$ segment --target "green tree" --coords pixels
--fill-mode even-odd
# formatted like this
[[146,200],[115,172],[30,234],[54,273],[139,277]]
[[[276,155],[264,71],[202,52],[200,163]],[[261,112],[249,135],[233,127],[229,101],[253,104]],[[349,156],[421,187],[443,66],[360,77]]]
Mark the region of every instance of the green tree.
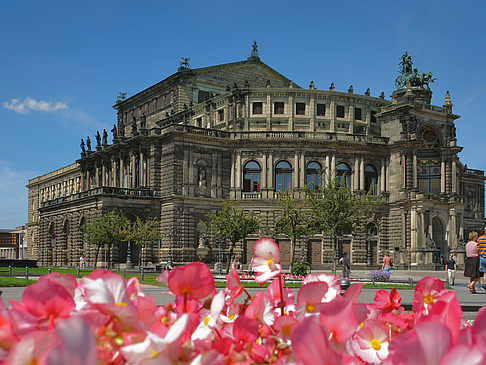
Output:
[[[94,263],[94,267],[97,267],[98,258],[100,249],[106,245],[109,251],[112,245],[119,242],[121,239],[121,231],[125,224],[126,218],[121,213],[117,213],[111,210],[109,213],[90,219],[87,224],[83,228],[83,238],[88,244],[96,246],[96,251]],[[110,265],[111,259],[109,254],[108,261],[108,268]]]
[[[295,251],[298,240],[304,237],[313,236],[316,232],[316,228],[311,219],[311,212],[308,206],[308,200],[295,199],[293,190],[287,190],[278,192],[278,202],[279,208],[275,224],[276,226],[276,233],[286,235],[291,241],[291,262],[293,263],[295,259]],[[304,259],[304,244],[302,244],[301,258]]]
[[226,272],[228,273],[234,254],[234,249],[238,241],[243,240],[243,244],[245,244],[246,238],[249,234],[256,232],[260,226],[260,221],[253,215],[236,206],[233,201],[226,201],[222,203],[220,211],[216,213],[209,213],[207,216],[208,220],[205,223],[207,230],[211,235],[213,237],[221,236],[230,241],[230,246],[229,253],[227,257],[227,265]]
[[379,198],[372,194],[372,190],[365,194],[361,195],[353,194],[350,188],[344,185],[344,177],[340,184],[337,177],[328,181],[328,184],[318,189],[311,190],[307,188],[306,197],[312,212],[312,218],[316,227],[323,233],[331,236],[333,252],[332,256],[332,268],[333,274],[335,274],[336,248],[336,239],[344,234],[355,233],[365,230],[372,216],[374,207],[380,202]]
[[160,239],[162,236],[159,232],[160,221],[153,219],[148,219],[144,221],[139,217],[137,215],[135,221],[131,222],[127,220],[125,223],[124,229],[122,231],[122,241],[129,241],[135,243],[140,248],[139,263],[144,264],[143,258],[145,257],[144,253],[147,246]]

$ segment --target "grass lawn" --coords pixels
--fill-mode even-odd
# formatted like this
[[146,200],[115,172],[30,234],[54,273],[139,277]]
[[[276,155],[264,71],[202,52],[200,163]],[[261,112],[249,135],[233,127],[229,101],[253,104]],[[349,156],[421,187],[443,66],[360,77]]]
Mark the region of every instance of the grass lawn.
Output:
[[35,280],[29,280],[24,278],[8,277],[0,277],[0,287],[24,287],[29,285],[35,282]]

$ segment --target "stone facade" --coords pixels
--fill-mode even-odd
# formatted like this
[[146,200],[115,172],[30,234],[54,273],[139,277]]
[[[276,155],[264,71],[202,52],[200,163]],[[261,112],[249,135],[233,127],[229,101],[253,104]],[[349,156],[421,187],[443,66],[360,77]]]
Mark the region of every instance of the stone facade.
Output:
[[[440,254],[455,253],[460,264],[464,256],[464,240],[471,229],[481,232],[484,225],[484,173],[461,164],[457,155],[462,148],[456,145],[454,120],[460,116],[453,114],[449,95],[442,107],[430,105],[432,91],[419,87],[409,87],[393,91],[392,100],[354,93],[352,87],[346,92],[316,89],[313,83],[305,90],[252,56],[245,61],[198,69],[181,68],[168,78],[125,100],[119,100],[114,107],[118,114],[113,143],[101,142],[92,150],[88,148],[74,164],[29,181],[29,220],[26,238],[40,264],[76,265],[81,253],[92,266],[95,250],[82,242],[81,227],[91,218],[112,210],[121,211],[130,216],[153,217],[160,219],[163,239],[144,252],[146,262],[165,262],[170,257],[175,264],[201,259],[211,265],[218,260],[219,245],[204,238],[201,224],[207,213],[217,211],[223,199],[232,199],[245,209],[251,211],[271,228],[276,208],[276,191],[292,187],[297,198],[303,198],[306,184],[344,174],[347,183],[355,193],[361,194],[370,189],[382,197],[383,202],[376,210],[369,234],[340,238],[338,252],[348,251],[353,265],[379,265],[384,252],[392,255],[396,264],[405,267],[434,267]],[[299,253],[305,243],[307,260],[317,267],[329,266],[332,253],[330,238],[318,235],[298,243]],[[241,263],[249,263],[256,235],[236,249]],[[275,237],[281,247],[283,264],[289,264],[291,255],[289,241],[282,237]],[[113,246],[110,253],[114,262],[124,263],[126,259],[126,245]],[[227,247],[223,242],[222,253],[226,253]]]

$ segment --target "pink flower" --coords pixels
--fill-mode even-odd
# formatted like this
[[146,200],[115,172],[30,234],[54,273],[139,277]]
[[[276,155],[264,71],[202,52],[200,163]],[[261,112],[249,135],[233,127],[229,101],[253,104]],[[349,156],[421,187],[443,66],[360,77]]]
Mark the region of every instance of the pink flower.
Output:
[[243,291],[245,287],[241,284],[239,276],[236,270],[236,261],[233,261],[232,268],[231,272],[227,275],[226,274],[227,283],[228,297],[227,299],[229,303],[233,302]]
[[389,293],[384,290],[379,290],[375,293],[374,302],[377,308],[381,309],[382,311],[387,312],[398,309],[400,307],[400,303],[401,299],[394,287]]
[[298,361],[298,363],[306,365],[331,365],[340,364],[340,357],[332,348],[327,337],[328,337],[323,328],[315,321],[314,317],[306,317],[300,324],[296,326],[291,335],[293,351]]
[[257,274],[255,280],[260,283],[263,283],[270,279],[279,275],[281,271],[280,258],[280,251],[278,245],[272,240],[268,238],[261,238],[255,243],[254,250],[254,257],[251,264],[252,269],[256,271]]
[[327,302],[331,301],[335,298],[340,295],[341,289],[339,281],[335,276],[322,273],[323,274],[310,274],[305,277],[303,281],[302,285],[312,282],[325,282],[328,286],[328,290],[325,295],[322,302]]
[[367,320],[359,331],[355,334],[351,343],[354,353],[367,363],[374,364],[382,363],[389,356],[388,348],[390,340],[388,333],[389,333],[388,328],[379,321],[375,320]]
[[310,283],[303,285],[299,290],[297,297],[297,318],[302,318],[303,316],[319,314],[320,308],[323,300],[328,289],[328,284],[324,282],[310,282]]
[[438,299],[443,292],[444,288],[444,285],[442,281],[435,279],[431,277],[426,277],[417,282],[412,304],[412,308],[414,313],[423,312],[427,314],[433,303],[437,302]]
[[326,328],[329,333],[329,338],[338,341],[344,341],[351,337],[358,327],[358,322],[355,313],[353,303],[342,297],[337,297],[336,299],[330,302],[322,304],[320,311],[320,323]]
[[440,364],[442,357],[446,354],[452,343],[452,337],[447,326],[439,322],[431,321],[415,325],[413,330],[402,335],[395,336],[392,340],[389,347],[391,363],[395,365],[436,365]]
[[194,262],[183,266],[178,266],[169,273],[168,281],[170,291],[177,296],[181,294],[195,300],[199,300],[205,298],[215,292],[215,284],[213,276],[205,264],[198,262]]

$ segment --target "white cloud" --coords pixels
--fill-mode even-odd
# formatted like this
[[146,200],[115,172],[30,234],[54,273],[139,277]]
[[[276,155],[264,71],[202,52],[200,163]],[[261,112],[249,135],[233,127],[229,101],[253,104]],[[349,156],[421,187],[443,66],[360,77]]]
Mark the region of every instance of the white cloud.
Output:
[[3,107],[8,110],[12,110],[18,113],[24,114],[28,114],[32,110],[37,111],[50,112],[54,112],[60,110],[65,110],[69,108],[65,103],[59,102],[55,102],[38,100],[28,97],[21,101],[17,98],[13,98],[8,101],[2,103]]

